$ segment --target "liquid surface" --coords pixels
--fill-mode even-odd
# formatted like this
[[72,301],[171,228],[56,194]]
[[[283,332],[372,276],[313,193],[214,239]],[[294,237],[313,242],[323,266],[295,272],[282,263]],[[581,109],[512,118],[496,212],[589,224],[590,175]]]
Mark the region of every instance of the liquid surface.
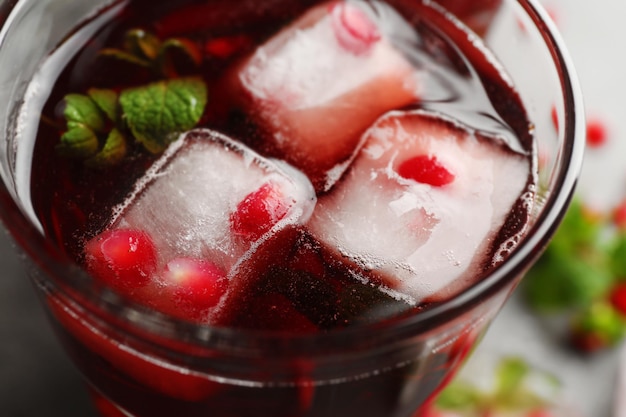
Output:
[[[403,2],[284,2],[279,0],[254,7],[245,2],[235,9],[225,1],[131,2],[119,11],[112,7],[109,19],[90,20],[70,37],[85,45],[77,51],[58,48],[35,84],[57,77],[43,108],[33,154],[31,191],[34,208],[46,234],[80,263],[110,274],[110,265],[93,267],[93,258],[108,253],[96,244],[106,231],[138,230],[149,235],[156,254],[138,274],[151,278],[139,287],[107,282],[127,297],[181,318],[221,325],[309,332],[371,321],[443,301],[475,282],[502,261],[524,232],[532,193],[532,141],[525,113],[513,88],[476,37],[431,7]],[[101,53],[103,48],[120,48],[128,31],[139,27],[161,39],[185,38],[202,53],[197,65],[178,49],[172,56],[177,77],[198,76],[207,84],[210,99],[195,130],[181,137],[166,154],[146,152],[140,144],[131,141],[127,155],[115,168],[95,169],[58,155],[57,146],[65,128],[64,96],[94,87],[118,91],[161,80],[163,76]],[[197,306],[192,284],[172,284],[167,278],[189,279],[191,268],[219,283],[217,300]],[[405,168],[418,160],[420,169]]]

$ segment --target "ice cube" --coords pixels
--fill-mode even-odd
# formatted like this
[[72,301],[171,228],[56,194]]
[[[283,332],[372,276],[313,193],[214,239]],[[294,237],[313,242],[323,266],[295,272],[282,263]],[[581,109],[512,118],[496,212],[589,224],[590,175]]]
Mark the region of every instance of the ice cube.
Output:
[[[312,186],[305,175],[284,163],[263,158],[249,149],[218,133],[205,129],[196,129],[182,135],[148,171],[129,198],[117,208],[109,230],[139,230],[151,239],[157,254],[156,271],[150,285],[133,294],[143,302],[167,312],[175,311],[176,307],[175,293],[166,288],[176,284],[200,287],[195,281],[204,274],[218,280],[220,269],[226,278],[232,278],[240,264],[250,257],[258,247],[286,228],[303,224],[311,215],[316,199]],[[166,277],[175,277],[178,283],[168,283]]]
[[312,234],[328,248],[336,248],[337,252],[365,270],[381,275],[392,290],[410,297],[412,303],[443,298],[465,286],[480,273],[493,241],[515,203],[525,191],[529,179],[530,163],[526,156],[514,153],[496,139],[482,137],[475,132],[457,123],[423,111],[392,112],[382,117],[365,135],[365,144],[350,169],[330,193],[320,198],[308,226]]
[[415,69],[392,43],[394,39],[405,39],[414,35],[401,18],[386,8],[384,14],[365,3],[341,1],[319,6],[310,10],[263,45],[230,76],[235,91],[241,92],[241,105],[268,134],[267,148],[308,174],[317,190],[328,190],[341,172],[341,165],[353,155],[363,132],[384,112],[402,107],[417,100],[419,89]]

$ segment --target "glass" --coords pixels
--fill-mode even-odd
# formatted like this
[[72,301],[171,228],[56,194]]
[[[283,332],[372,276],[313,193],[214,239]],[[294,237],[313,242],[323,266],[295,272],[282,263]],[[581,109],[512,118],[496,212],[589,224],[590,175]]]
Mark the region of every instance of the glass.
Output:
[[[555,28],[539,5],[533,0],[472,2],[440,0],[440,4],[453,6],[459,18],[475,29],[506,68],[518,90],[534,124],[538,150],[539,182],[529,231],[507,260],[486,278],[447,302],[420,314],[323,334],[297,336],[213,328],[182,322],[127,303],[112,292],[93,287],[85,273],[42,235],[30,204],[29,163],[33,144],[19,139],[38,123],[18,112],[23,102],[42,94],[51,86],[30,83],[46,54],[68,35],[77,22],[99,11],[114,14],[124,1],[20,0],[0,4],[0,82],[1,88],[0,214],[17,247],[65,348],[92,388],[96,402],[104,416],[158,417],[163,416],[315,416],[404,417],[420,415],[419,408],[452,377],[532,263],[536,260],[555,231],[572,195],[581,165],[584,142],[583,105],[573,68]],[[554,129],[553,113],[558,120],[558,129]],[[68,53],[79,45],[68,44]]]

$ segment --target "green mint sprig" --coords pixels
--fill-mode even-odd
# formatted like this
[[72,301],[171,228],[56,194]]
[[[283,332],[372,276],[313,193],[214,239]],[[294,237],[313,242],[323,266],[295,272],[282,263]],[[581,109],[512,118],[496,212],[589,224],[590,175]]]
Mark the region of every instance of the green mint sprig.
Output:
[[182,38],[170,38],[162,40],[150,32],[140,29],[131,29],[125,34],[122,48],[106,48],[101,50],[100,54],[150,69],[159,80],[148,84],[124,89],[119,92],[109,89],[89,89],[86,94],[69,94],[65,96],[64,116],[67,126],[57,147],[59,153],[65,156],[84,160],[87,166],[104,167],[116,164],[123,160],[131,143],[140,143],[149,153],[158,154],[181,133],[194,127],[199,123],[207,103],[208,90],[205,82],[197,77],[179,77],[176,68],[176,59],[183,57],[197,66],[202,62],[202,53],[192,41]]
[[177,54],[187,57],[188,62],[198,65],[202,62],[202,53],[195,43],[188,39],[184,38],[170,38],[162,40],[150,32],[142,29],[131,29],[125,35],[122,48],[105,48],[100,51],[100,55],[111,57],[117,59],[149,69],[156,75],[160,77],[171,78],[176,77],[177,73],[174,56]]
[[493,386],[487,387],[470,379],[457,378],[443,390],[436,400],[435,405],[436,409],[452,412],[456,414],[469,417],[490,415],[500,412],[514,412],[518,413],[551,408],[551,398],[540,395],[531,382],[538,382],[540,377],[543,386],[550,386],[554,392],[558,391],[560,384],[553,376],[533,370],[521,357],[503,357],[497,364],[495,371]]
[[199,78],[189,77],[160,81],[146,85],[122,90],[118,95],[114,90],[91,89],[85,94],[70,94],[65,97],[65,107],[64,114],[67,124],[67,130],[62,134],[60,142],[57,147],[59,153],[68,157],[83,159],[88,166],[103,167],[114,165],[123,160],[131,140],[140,143],[148,152],[156,154],[162,152],[179,134],[196,126],[200,120],[207,102],[208,94],[206,84]]
[[527,304],[542,315],[557,314],[567,317],[567,339],[570,345],[579,351],[590,352],[616,345],[626,336],[626,291],[619,290],[626,283],[626,232],[615,224],[609,215],[599,215],[586,210],[582,201],[577,197],[573,202],[555,236],[543,255],[525,277],[522,286]]

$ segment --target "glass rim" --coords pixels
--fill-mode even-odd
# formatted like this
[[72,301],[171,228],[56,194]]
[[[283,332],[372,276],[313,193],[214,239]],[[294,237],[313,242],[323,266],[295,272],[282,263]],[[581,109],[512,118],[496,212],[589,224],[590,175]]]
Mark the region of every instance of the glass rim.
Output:
[[563,135],[564,141],[560,156],[561,162],[554,182],[558,192],[549,195],[535,223],[507,259],[483,279],[450,299],[419,313],[386,319],[381,321],[322,333],[304,334],[216,327],[188,322],[155,312],[114,295],[103,299],[90,283],[86,272],[66,256],[37,230],[21,211],[4,182],[0,181],[0,218],[16,244],[24,253],[29,262],[35,263],[42,272],[52,276],[53,288],[80,309],[84,309],[83,305],[72,298],[68,291],[54,281],[58,279],[106,313],[119,316],[120,307],[143,320],[132,320],[140,329],[148,331],[156,336],[180,340],[182,334],[186,343],[206,348],[244,354],[317,355],[356,348],[367,349],[426,333],[456,318],[512,283],[541,253],[558,227],[573,195],[582,165],[584,146],[584,116],[582,96],[574,67],[556,27],[537,0],[516,0],[537,28],[557,70],[561,84],[564,108]]

